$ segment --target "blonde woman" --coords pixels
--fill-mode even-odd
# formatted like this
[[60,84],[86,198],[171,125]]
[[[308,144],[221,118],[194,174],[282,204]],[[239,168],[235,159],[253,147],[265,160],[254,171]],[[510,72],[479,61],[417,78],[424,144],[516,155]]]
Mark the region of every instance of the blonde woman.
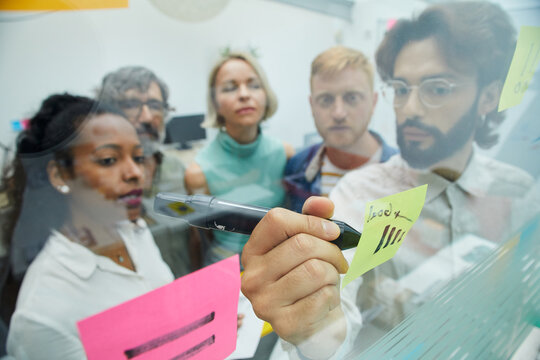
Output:
[[[217,62],[210,73],[208,85],[208,108],[207,117],[203,126],[219,128],[219,133],[213,141],[200,151],[195,160],[186,171],[185,180],[187,190],[191,193],[207,193],[220,198],[260,206],[273,207],[282,205],[285,193],[281,183],[286,162],[294,153],[292,147],[261,132],[260,124],[274,114],[277,108],[277,99],[269,85],[263,70],[253,57],[244,53],[230,53]],[[211,242],[204,250],[204,264],[207,265],[241,252],[249,236],[224,232],[214,232]]]

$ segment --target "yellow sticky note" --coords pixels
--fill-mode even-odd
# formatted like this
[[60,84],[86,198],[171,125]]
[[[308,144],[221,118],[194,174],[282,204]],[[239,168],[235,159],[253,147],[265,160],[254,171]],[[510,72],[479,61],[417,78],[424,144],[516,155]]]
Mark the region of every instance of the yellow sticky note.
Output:
[[343,287],[366,272],[392,258],[395,254],[404,240],[405,236],[419,216],[424,205],[427,189],[427,184],[373,201],[366,204],[363,232],[352,261],[342,283]]
[[21,11],[32,11],[55,10],[73,10],[94,9],[117,8],[128,8],[128,0],[0,0],[0,10]]
[[504,84],[499,103],[498,111],[502,111],[516,105],[520,104],[539,63],[540,59],[540,27],[530,26],[522,26],[519,35],[512,61]]

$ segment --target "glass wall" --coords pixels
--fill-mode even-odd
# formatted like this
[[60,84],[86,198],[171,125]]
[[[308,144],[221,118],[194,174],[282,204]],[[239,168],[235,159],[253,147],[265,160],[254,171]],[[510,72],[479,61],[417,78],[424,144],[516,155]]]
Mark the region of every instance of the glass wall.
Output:
[[[540,2],[532,0],[509,1],[282,1],[260,0],[158,1],[40,1],[0,2],[0,81],[3,95],[0,110],[0,149],[2,153],[2,180],[0,189],[1,259],[1,355],[10,358],[226,358],[294,359],[537,359],[540,340],[539,289],[540,126],[536,120],[539,106]],[[354,244],[373,267],[343,287],[346,270],[361,267],[356,248],[340,249],[328,242],[337,238],[336,225],[319,223],[325,218],[342,221],[363,235]],[[365,204],[427,184],[424,206],[387,200],[375,211]],[[368,222],[389,220],[376,234]],[[410,223],[410,231],[398,227],[397,220]],[[311,196],[329,197],[333,204],[317,199],[306,200]],[[421,209],[417,220],[411,216],[414,205]],[[390,260],[376,262],[383,251]]]

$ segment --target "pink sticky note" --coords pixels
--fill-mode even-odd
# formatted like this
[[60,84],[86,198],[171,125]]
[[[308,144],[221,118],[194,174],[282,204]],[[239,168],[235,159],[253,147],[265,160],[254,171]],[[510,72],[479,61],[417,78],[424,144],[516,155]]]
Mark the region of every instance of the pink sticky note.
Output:
[[391,29],[392,29],[393,26],[397,23],[397,19],[393,18],[389,19],[388,19],[386,23],[386,29],[387,31]]
[[178,279],[169,284],[78,322],[79,334],[89,360],[96,359],[191,359],[223,359],[233,352],[236,345],[237,323],[237,310],[240,287],[240,272],[238,255],[236,255]]

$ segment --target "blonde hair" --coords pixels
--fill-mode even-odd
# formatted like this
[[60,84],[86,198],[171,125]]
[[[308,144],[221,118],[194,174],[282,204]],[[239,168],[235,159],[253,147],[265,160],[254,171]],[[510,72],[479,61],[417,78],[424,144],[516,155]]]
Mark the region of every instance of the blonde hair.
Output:
[[213,67],[208,78],[207,101],[207,113],[204,121],[201,126],[208,128],[213,127],[218,128],[224,125],[225,119],[218,114],[215,92],[215,85],[217,74],[221,67],[229,60],[238,59],[246,62],[253,68],[260,80],[262,88],[265,92],[266,96],[266,108],[261,121],[263,121],[270,117],[276,112],[278,105],[277,97],[271,88],[264,72],[259,64],[254,57],[247,53],[241,52],[230,52],[217,61]]
[[361,70],[367,75],[371,88],[374,86],[374,67],[363,53],[354,49],[342,46],[334,46],[319,54],[312,62],[311,66],[310,87],[312,84],[313,77],[318,74],[325,76],[333,75],[349,67]]

